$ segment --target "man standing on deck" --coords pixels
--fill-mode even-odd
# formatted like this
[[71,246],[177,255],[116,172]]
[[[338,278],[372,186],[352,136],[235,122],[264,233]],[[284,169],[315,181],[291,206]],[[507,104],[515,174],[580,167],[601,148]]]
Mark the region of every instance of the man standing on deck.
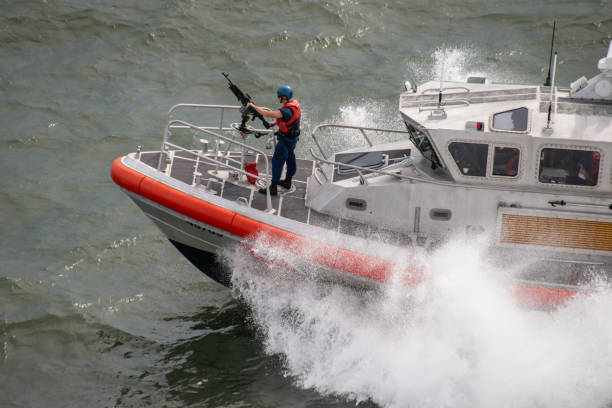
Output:
[[[264,109],[250,102],[247,104],[247,108],[251,107],[263,116],[277,119],[275,123],[279,128],[276,134],[278,140],[272,159],[272,179],[269,187],[271,195],[277,195],[277,185],[290,190],[292,183],[292,178],[296,172],[296,159],[294,151],[300,132],[300,123],[301,113],[300,106],[297,100],[293,99],[293,94],[292,89],[288,86],[281,86],[277,91],[278,102],[284,105],[279,110],[273,111]],[[286,161],[287,169],[285,179],[280,180],[281,172]],[[266,195],[266,189],[262,188],[258,191]]]

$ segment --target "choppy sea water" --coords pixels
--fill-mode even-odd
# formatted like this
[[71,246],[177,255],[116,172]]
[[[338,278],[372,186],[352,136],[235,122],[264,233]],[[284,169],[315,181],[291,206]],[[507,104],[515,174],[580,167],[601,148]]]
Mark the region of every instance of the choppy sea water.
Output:
[[[264,273],[238,250],[224,255],[234,273],[235,293],[209,280],[186,261],[108,177],[111,161],[141,145],[145,151],[159,148],[167,109],[179,102],[235,104],[220,74],[224,70],[259,103],[273,107],[276,86],[290,83],[304,108],[305,135],[319,122],[338,122],[400,128],[396,102],[404,80],[421,81],[438,78],[443,64],[447,79],[463,79],[469,74],[484,75],[496,82],[539,83],[545,79],[553,18],[557,19],[558,83],[566,85],[583,75],[591,77],[612,36],[612,4],[608,1],[423,2],[305,1],[130,1],[0,1],[0,351],[0,407],[262,406],[361,407],[610,406],[612,399],[612,296],[603,291],[552,313],[518,309],[495,279],[494,266],[483,264],[477,245],[454,243],[422,260],[436,278],[425,291],[406,294],[392,286],[380,297],[283,279],[282,270]],[[305,157],[312,144],[307,136],[301,138],[297,153]]]

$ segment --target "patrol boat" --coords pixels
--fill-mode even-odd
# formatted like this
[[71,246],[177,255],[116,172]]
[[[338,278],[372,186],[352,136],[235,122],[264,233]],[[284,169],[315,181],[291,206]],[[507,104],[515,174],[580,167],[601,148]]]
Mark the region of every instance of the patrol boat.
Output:
[[[521,302],[540,307],[555,307],[584,290],[586,280],[608,278],[612,267],[612,42],[606,56],[598,61],[598,74],[591,79],[579,78],[568,87],[555,87],[555,62],[550,86],[490,83],[486,78],[470,77],[466,82],[432,81],[416,86],[408,82],[399,99],[399,111],[406,130],[384,129],[336,124],[320,124],[312,132],[311,158],[298,159],[298,170],[290,190],[279,189],[279,196],[258,193],[270,180],[270,155],[250,135],[265,136],[271,144],[275,136],[270,129],[257,129],[228,121],[238,116],[241,106],[180,104],[170,108],[160,151],[136,151],[113,161],[110,176],[191,263],[220,283],[230,285],[230,276],[215,256],[227,248],[242,244],[257,258],[315,278],[362,287],[378,287],[399,274],[406,285],[419,285],[426,277],[419,265],[404,261],[398,266],[398,255],[418,246],[430,251],[451,237],[487,236],[490,256],[511,269],[521,263],[512,281]],[[184,132],[196,137],[197,147],[182,147],[174,141]],[[333,150],[339,139],[360,140],[359,147]],[[289,256],[280,258],[261,249],[260,239]],[[200,124],[190,118],[214,117],[213,124]]]

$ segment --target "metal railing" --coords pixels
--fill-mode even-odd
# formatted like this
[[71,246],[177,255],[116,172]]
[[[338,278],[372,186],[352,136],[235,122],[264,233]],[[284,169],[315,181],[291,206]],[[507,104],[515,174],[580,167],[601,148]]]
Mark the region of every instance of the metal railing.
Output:
[[229,127],[223,127],[223,123],[225,111],[228,110],[239,111],[241,107],[232,105],[219,105],[197,104],[177,104],[170,108],[167,115],[167,121],[165,130],[164,135],[163,143],[167,142],[170,132],[170,123],[172,119],[173,114],[180,109],[182,110],[186,108],[193,109],[211,110],[213,109],[220,110],[219,122],[219,126],[197,127],[201,129],[212,130],[228,131],[233,130]]
[[[215,173],[219,169],[225,169],[246,176],[251,177],[266,183],[266,212],[273,214],[274,210],[272,206],[268,180],[271,174],[270,169],[269,159],[265,152],[235,139],[239,133],[237,123],[229,126],[224,126],[223,121],[225,110],[239,110],[240,106],[189,104],[179,104],[174,106],[169,110],[158,165],[160,171],[164,155],[171,149],[183,151],[194,156],[196,160],[208,162],[216,166]],[[192,130],[213,137],[215,141],[215,150],[209,153],[203,150],[195,150],[185,148],[169,141],[172,129]],[[220,110],[220,117],[218,126],[198,126],[183,120],[172,119],[173,113],[182,108],[199,109],[209,109]],[[257,175],[244,170],[244,157],[247,150],[261,155],[265,164],[265,174]],[[241,148],[239,161],[229,155],[231,146],[237,146]],[[223,152],[219,148],[223,141],[228,143],[227,149]],[[257,129],[257,133],[265,133],[272,134],[272,130]],[[193,178],[197,178],[199,173],[197,163],[194,169]],[[220,134],[219,132],[233,132],[231,137]]]
[[469,93],[470,89],[466,87],[462,86],[456,86],[452,87],[432,88],[423,89],[422,94],[429,93],[437,93],[441,92],[444,93],[445,91],[454,90],[460,90],[464,92],[454,92],[454,94]]
[[366,133],[366,131],[379,133],[387,133],[410,134],[408,131],[400,130],[377,128],[366,127],[350,125],[334,124],[320,124],[314,128],[311,134],[315,144],[318,148],[321,154],[325,159],[330,158],[325,153],[322,148],[322,147],[317,138],[316,133],[323,129],[328,128],[351,129],[355,130],[359,130],[361,134],[367,143],[370,148],[374,145],[371,140]]
[[[325,183],[320,180],[320,175],[324,176],[325,182],[329,182],[330,178],[325,172],[321,164],[332,165],[332,174],[335,168],[347,168],[356,171],[360,178],[362,184],[366,184],[367,175],[374,173],[408,179],[417,180],[422,180],[415,177],[403,175],[398,173],[353,165],[330,160],[329,159],[333,154],[327,156],[324,151],[317,137],[317,133],[324,129],[332,129],[330,128],[342,129],[357,130],[362,136],[369,147],[375,146],[366,132],[374,132],[380,134],[389,133],[393,133],[410,135],[409,131],[390,129],[365,127],[361,126],[336,124],[321,124],[314,128],[311,135],[315,144],[320,152],[321,156],[317,155],[312,147],[310,150],[311,154],[315,161],[313,174],[315,179],[321,184]],[[398,169],[395,164],[393,170]]]
[[[339,128],[360,130],[369,147],[373,146],[371,140],[365,135],[365,131],[370,131],[382,133],[386,132],[391,133],[409,134],[408,131],[364,127],[347,125],[329,124],[322,124],[314,128],[312,135],[313,139],[321,154],[319,155],[310,147],[310,152],[314,160],[314,169],[313,176],[320,185],[331,182],[332,180],[325,171],[323,164],[331,166],[333,175],[333,170],[340,167],[347,168],[354,170],[359,177],[362,184],[367,184],[367,178],[376,174],[389,176],[404,180],[441,186],[455,188],[477,189],[513,191],[541,191],[536,188],[530,189],[526,189],[522,186],[492,185],[474,184],[434,179],[427,177],[402,174],[401,169],[407,166],[408,161],[392,164],[380,169],[371,168],[354,165],[331,160],[325,154],[315,134],[319,130],[325,128]],[[321,175],[325,180],[321,181]]]
[[[393,167],[392,171],[381,170],[352,165],[326,159],[317,155],[311,147],[311,154],[315,160],[315,166],[317,166],[321,163],[331,165],[335,168],[340,166],[356,170],[361,180],[364,180],[366,176],[363,175],[364,172],[390,176],[402,179],[428,183],[445,186],[454,186],[454,184],[452,183],[434,180],[428,180],[421,177],[412,176],[401,174],[401,169],[396,166]],[[329,178],[319,166],[317,170],[321,171],[327,182],[329,182]],[[315,177],[320,184],[324,184],[320,180],[315,172]],[[483,187],[481,186],[471,186],[474,187]],[[361,183],[365,185],[365,182]],[[389,167],[394,165],[390,165]]]
[[[469,100],[453,98],[452,95],[460,95],[471,92],[469,88],[462,86],[455,86],[453,87],[427,88],[422,91],[422,95],[429,93],[436,93],[440,94],[440,99],[437,101],[425,101],[419,104],[419,111],[425,111],[438,109],[462,107],[463,106],[469,106],[470,104]],[[452,91],[456,91],[458,90],[461,92],[451,92],[446,94],[443,92]],[[444,97],[442,101],[442,96]]]

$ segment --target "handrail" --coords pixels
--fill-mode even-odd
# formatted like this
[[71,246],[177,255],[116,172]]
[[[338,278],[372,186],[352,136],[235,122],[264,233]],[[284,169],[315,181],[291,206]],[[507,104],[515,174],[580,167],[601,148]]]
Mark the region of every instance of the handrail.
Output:
[[[527,191],[527,190],[514,186],[506,186],[484,185],[459,183],[442,181],[413,176],[405,175],[398,173],[352,165],[328,160],[324,158],[317,156],[313,149],[311,147],[310,151],[315,161],[335,166],[340,166],[353,169],[364,172],[390,176],[422,183],[427,183],[440,186],[459,188],[474,189],[500,190]],[[318,180],[321,185],[322,183]]]
[[162,154],[160,156],[158,163],[158,170],[161,166],[165,143],[167,142],[169,137],[171,128],[170,123],[173,113],[178,110],[183,108],[202,109],[220,109],[220,119],[218,127],[208,127],[205,129],[214,130],[219,130],[223,131],[227,130],[223,126],[224,110],[240,110],[241,106],[231,105],[205,104],[179,103],[181,104],[176,104],[170,108],[167,114],[167,119],[162,142],[161,149]]
[[[190,123],[175,119],[176,120],[169,120],[167,124],[167,129],[174,124],[177,124],[185,128],[189,128],[199,132],[202,132],[225,141],[232,143],[260,154],[265,159],[265,176],[257,176],[251,173],[247,172],[241,168],[236,168],[217,160],[211,157],[204,155],[200,151],[194,152],[169,142],[165,140],[162,146],[162,154],[166,147],[173,147],[194,154],[200,158],[211,162],[220,166],[260,180],[267,180],[267,176],[270,174],[269,167],[269,160],[265,152],[246,144],[225,136],[216,133],[210,130],[199,127]],[[273,212],[269,187],[270,183],[267,184],[266,191],[266,212]],[[197,172],[197,165],[194,171]]]
[[451,187],[472,188],[483,188],[495,190],[502,189],[508,189],[503,187],[476,185],[453,183],[422,178],[413,176],[403,175],[400,173],[394,173],[386,171],[347,164],[328,160],[317,156],[313,149],[311,148],[311,154],[316,161],[335,166],[340,166],[354,169],[358,171],[362,171],[370,173],[375,173],[418,182],[434,184],[435,185]]
[[[440,89],[441,88],[428,88],[422,91],[422,95],[423,94],[430,92],[444,92],[444,91],[460,89],[468,93],[470,92],[470,89],[466,87],[462,86],[456,86],[454,87],[448,87]],[[462,94],[459,92],[457,93],[453,93],[456,94]]]
[[454,108],[466,106],[470,106],[470,102],[468,100],[460,99],[454,99],[450,100],[446,100],[439,104],[435,101],[430,101],[433,103],[429,104],[427,103],[419,104],[418,109],[419,107],[419,112],[438,109],[449,108]]
[[359,126],[352,125],[334,124],[320,124],[315,127],[311,133],[313,139],[320,152],[323,157],[327,158],[315,134],[317,132],[321,129],[326,128],[333,128],[350,129],[359,130],[366,141],[370,147],[374,146],[370,139],[366,134],[365,131],[373,131],[383,133],[392,133],[411,134],[407,131],[391,129],[375,128]]
[[169,125],[173,113],[179,109],[184,108],[211,109],[221,109],[220,120],[218,130],[223,130],[223,122],[224,114],[225,110],[240,110],[241,106],[231,105],[220,105],[200,104],[196,104],[180,103],[182,104],[177,104],[171,107],[167,115],[167,121],[166,128],[164,134],[163,143],[167,142],[168,139],[170,126]]
[[316,161],[334,166],[340,166],[350,168],[358,171],[362,171],[370,173],[374,173],[396,177],[402,179],[406,179],[414,181],[425,182],[430,182],[434,184],[443,185],[447,185],[451,183],[440,182],[433,180],[427,180],[422,178],[411,176],[403,175],[399,173],[395,173],[369,168],[327,160],[318,156],[317,155],[312,148],[310,150],[311,154]]

